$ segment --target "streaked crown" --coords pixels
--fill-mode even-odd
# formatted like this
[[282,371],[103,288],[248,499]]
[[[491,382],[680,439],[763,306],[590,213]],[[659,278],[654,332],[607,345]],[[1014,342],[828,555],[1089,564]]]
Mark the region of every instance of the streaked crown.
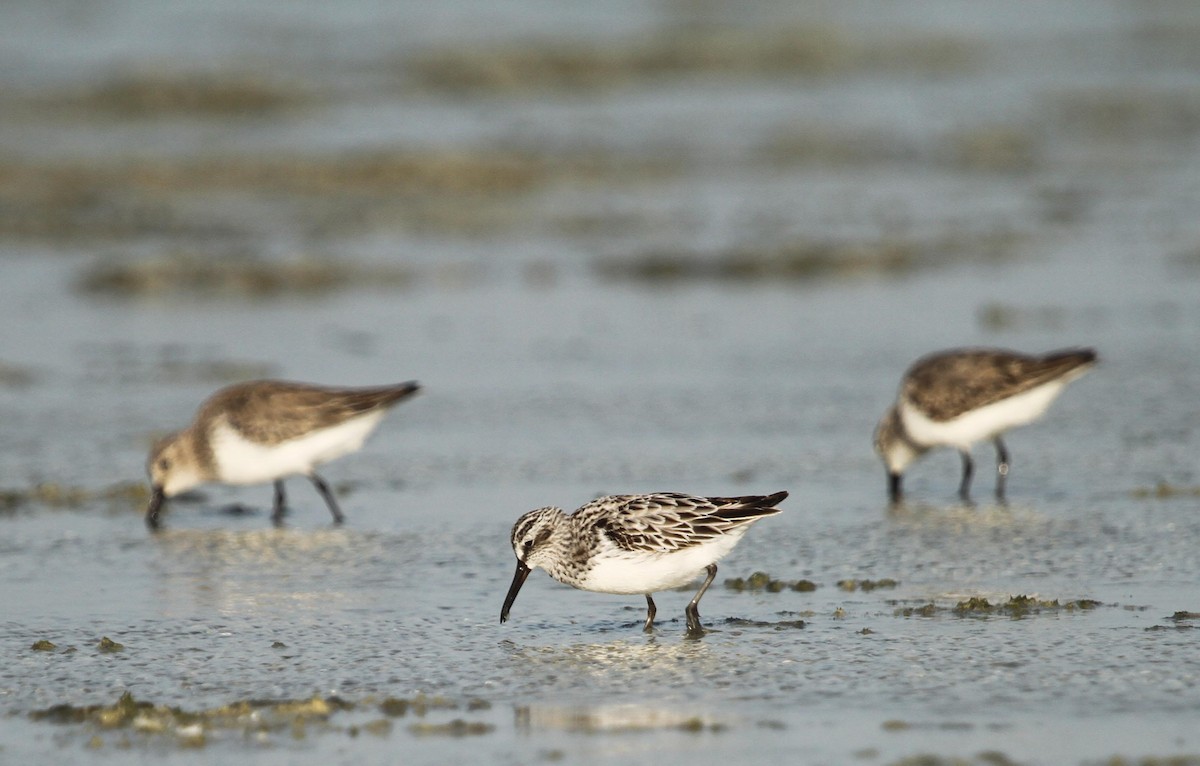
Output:
[[545,562],[551,558],[556,535],[566,518],[562,509],[555,507],[542,507],[529,512],[520,517],[514,525],[511,534],[511,543],[516,557],[530,567],[544,566]]
[[901,472],[923,451],[907,437],[897,409],[893,406],[887,410],[879,422],[874,433],[874,449],[881,458],[890,472]]
[[185,432],[178,432],[160,439],[151,449],[147,461],[147,472],[153,486],[162,488],[166,496],[170,497],[196,486],[205,480],[185,436]]
[[890,444],[896,439],[895,428],[893,422],[896,415],[896,411],[894,407],[888,409],[879,421],[874,431],[873,438],[873,444],[875,452],[882,457],[886,455]]

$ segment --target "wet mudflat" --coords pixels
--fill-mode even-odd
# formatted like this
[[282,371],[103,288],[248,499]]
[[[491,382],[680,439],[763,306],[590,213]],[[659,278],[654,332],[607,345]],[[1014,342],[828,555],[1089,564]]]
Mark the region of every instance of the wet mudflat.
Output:
[[[509,27],[475,10],[398,6],[386,16],[351,5],[315,15],[215,7],[186,13],[139,5],[66,23],[49,4],[22,4],[4,34],[0,121],[0,629],[0,760],[24,762],[135,760],[267,763],[775,761],[810,763],[1200,763],[1200,555],[1200,221],[1200,92],[1194,76],[1200,16],[1187,2],[1129,6],[1061,3],[1028,9],[895,8],[839,3],[806,12],[763,2],[740,9],[515,10]],[[202,397],[226,382],[265,375],[349,385],[420,379],[424,392],[395,411],[363,451],[326,468],[350,521],[339,529],[303,479],[289,483],[293,514],[281,530],[269,526],[270,488],[211,488],[171,503],[159,535],[144,529],[143,457],[156,435],[185,423]],[[502,627],[497,617],[513,564],[507,530],[521,512],[550,503],[571,509],[602,493],[665,490],[726,495],[786,490],[792,495],[727,557],[700,608],[709,634],[684,638],[685,592],[661,594],[657,633],[641,634],[642,599],[572,591],[535,572]],[[1012,433],[1008,505],[991,502],[990,450],[977,450],[976,505],[957,503],[958,457],[935,452],[910,470],[908,503],[891,509],[869,436],[909,361],[934,348],[977,343],[1033,350],[1092,344],[1103,363],[1067,390],[1042,422]]]

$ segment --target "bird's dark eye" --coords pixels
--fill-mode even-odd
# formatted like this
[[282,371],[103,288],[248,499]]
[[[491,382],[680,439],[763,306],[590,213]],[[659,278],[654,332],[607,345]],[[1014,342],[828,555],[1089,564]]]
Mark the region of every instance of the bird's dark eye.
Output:
[[165,458],[160,458],[158,461],[158,465],[159,469],[164,471],[170,469],[170,463],[169,459]]
[[526,539],[522,544],[524,552],[528,553],[532,549],[533,545],[533,539]]

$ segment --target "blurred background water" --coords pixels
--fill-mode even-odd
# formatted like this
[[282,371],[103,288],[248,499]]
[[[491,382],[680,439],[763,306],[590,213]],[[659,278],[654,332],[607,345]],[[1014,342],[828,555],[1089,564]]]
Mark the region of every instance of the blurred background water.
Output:
[[[1200,755],[1197,651],[1200,415],[1200,6],[1176,0],[1017,3],[711,2],[603,3],[88,3],[13,1],[0,24],[0,619],[0,761],[215,759],[275,763],[792,760],[807,763],[1091,763]],[[363,452],[328,467],[350,522],[334,530],[316,493],[294,481],[289,528],[269,529],[270,488],[213,488],[173,503],[160,536],[143,529],[143,458],[154,437],[185,423],[203,397],[224,383],[268,375],[342,385],[420,379],[426,390],[392,414]],[[697,643],[683,640],[684,593],[659,597],[659,634],[639,633],[640,600],[576,592],[535,575],[503,627],[496,617],[513,566],[507,529],[524,510],[552,503],[571,509],[604,492],[757,493],[789,489],[784,513],[757,526],[725,562],[701,613],[716,630]],[[1103,364],[1068,390],[1043,421],[1013,434],[1009,506],[987,503],[990,477],[980,470],[974,508],[955,503],[958,457],[936,452],[909,471],[910,503],[890,510],[870,433],[909,361],[934,349],[974,343],[1037,350],[1095,345]],[[199,714],[244,701],[335,699],[334,708],[206,720],[199,740],[176,725],[31,720],[54,705],[113,705],[122,695]],[[781,581],[812,580],[814,592],[733,590],[723,581],[759,570]],[[972,597],[1003,604],[1018,594],[1039,599],[1032,609],[958,609]],[[838,581],[883,579],[896,586],[848,591]]]

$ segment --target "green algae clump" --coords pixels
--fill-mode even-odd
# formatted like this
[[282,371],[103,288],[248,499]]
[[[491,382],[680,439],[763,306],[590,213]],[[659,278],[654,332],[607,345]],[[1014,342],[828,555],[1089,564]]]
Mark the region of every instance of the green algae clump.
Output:
[[774,621],[767,621],[753,620],[742,618],[731,617],[725,619],[725,624],[736,627],[757,628],[768,628],[778,631],[798,629],[804,629],[806,625],[805,621],[801,619]]
[[98,649],[103,652],[117,652],[122,651],[126,648],[123,644],[116,642],[106,636],[101,638],[97,646]]
[[1086,611],[1102,606],[1102,602],[1092,599],[1080,599],[1062,602],[1057,599],[1045,600],[1026,595],[1016,595],[1003,602],[991,602],[985,597],[973,597],[959,601],[952,607],[939,606],[932,602],[918,607],[902,606],[900,601],[891,601],[887,603],[897,607],[893,612],[894,616],[905,617],[933,617],[947,612],[960,617],[1006,616],[1012,619],[1020,619],[1034,614]]
[[145,482],[122,482],[95,489],[61,484],[54,482],[40,482],[30,487],[0,490],[0,512],[14,512],[29,506],[38,506],[55,509],[77,509],[94,502],[103,502],[114,507],[124,507],[128,505],[144,505],[149,499],[149,492]]
[[494,725],[481,722],[471,722],[461,719],[455,719],[449,722],[437,724],[422,722],[411,724],[408,731],[417,736],[442,736],[457,737],[476,736],[488,734],[495,729]]
[[766,572],[756,571],[747,578],[747,587],[751,589],[762,589],[770,585],[771,579]]
[[403,717],[408,713],[410,705],[409,701],[405,699],[389,697],[380,703],[379,708],[382,713],[390,717]]
[[984,597],[973,597],[959,602],[953,609],[954,613],[961,616],[1004,615],[1017,619],[1046,611],[1064,611],[1091,610],[1100,605],[1099,601],[1088,599],[1080,599],[1061,603],[1058,599],[1042,600],[1033,596],[1014,595],[1006,602],[992,604]]
[[48,652],[53,651],[58,647],[50,641],[45,639],[41,639],[33,643],[31,647],[32,651],[39,651]]
[[890,578],[885,578],[877,580],[863,579],[858,580],[852,579],[846,579],[838,581],[837,586],[841,589],[850,592],[860,590],[867,592],[878,589],[893,588],[898,586],[899,582]]
[[1164,481],[1159,481],[1153,488],[1138,487],[1130,492],[1131,496],[1136,499],[1169,499],[1177,497],[1200,497],[1200,486],[1184,486],[1174,485]]
[[817,588],[816,584],[809,580],[801,580],[791,581],[772,578],[769,574],[761,571],[756,571],[747,577],[727,578],[723,585],[728,589],[740,592],[746,591],[778,593],[784,590],[790,590],[798,592],[812,592]]
[[910,617],[910,616],[931,617],[937,613],[938,609],[934,603],[929,603],[918,607],[907,607],[898,609],[893,613],[897,616]]
[[137,702],[130,692],[125,692],[114,705],[75,706],[68,704],[55,705],[45,709],[31,712],[30,719],[37,721],[47,721],[60,724],[79,723],[89,721],[97,724],[104,728],[117,728],[128,725],[142,712],[154,708],[150,703]]
[[[393,729],[392,718],[408,714],[423,716],[429,711],[455,709],[485,710],[491,706],[487,701],[475,699],[462,703],[444,697],[419,694],[410,699],[387,698],[380,702],[369,698],[357,703],[336,696],[273,700],[245,699],[191,713],[176,707],[137,700],[127,691],[112,705],[86,705],[60,704],[29,713],[30,719],[64,725],[74,724],[86,727],[80,736],[104,745],[103,731],[120,731],[108,744],[118,749],[127,749],[138,743],[167,743],[182,749],[204,748],[214,741],[252,738],[259,743],[269,742],[271,737],[303,741],[313,734],[342,733],[354,738],[363,732],[379,737],[389,736]],[[483,722],[457,719],[441,723],[418,721],[408,728],[416,736],[440,736],[461,737],[488,734],[494,730],[494,725]],[[338,726],[330,721],[339,711],[368,710],[374,703],[385,716],[358,724]]]

